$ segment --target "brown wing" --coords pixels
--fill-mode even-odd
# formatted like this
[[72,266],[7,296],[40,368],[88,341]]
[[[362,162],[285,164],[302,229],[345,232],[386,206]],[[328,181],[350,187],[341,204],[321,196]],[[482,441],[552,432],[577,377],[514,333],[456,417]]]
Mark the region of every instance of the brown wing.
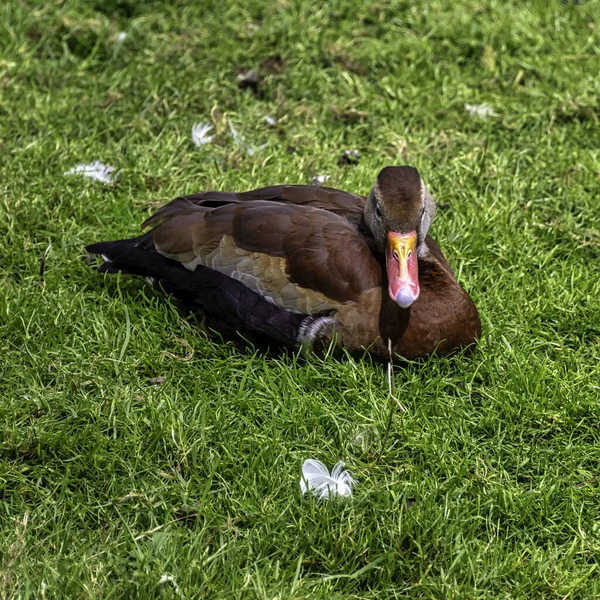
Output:
[[258,189],[242,193],[223,192],[211,191],[179,197],[163,207],[142,225],[142,227],[152,226],[164,221],[171,215],[185,211],[192,212],[195,207],[215,208],[226,204],[262,200],[297,206],[302,206],[322,209],[342,217],[352,224],[356,229],[362,218],[364,208],[365,198],[358,195],[331,188],[316,186],[292,185],[278,185]]
[[276,304],[296,312],[312,314],[358,301],[368,291],[381,286],[381,267],[363,240],[346,220],[330,212],[316,208],[265,201],[234,201],[215,208],[183,203],[179,209],[171,203],[169,211],[162,214],[161,219],[166,221],[154,230],[153,237],[156,248],[164,256],[178,261],[191,270],[200,264],[218,271],[238,280]]
[[241,201],[266,200],[301,206],[306,206],[325,210],[343,217],[351,221],[358,220],[362,217],[365,199],[361,196],[332,188],[317,186],[289,185],[277,185],[253,190],[237,195]]

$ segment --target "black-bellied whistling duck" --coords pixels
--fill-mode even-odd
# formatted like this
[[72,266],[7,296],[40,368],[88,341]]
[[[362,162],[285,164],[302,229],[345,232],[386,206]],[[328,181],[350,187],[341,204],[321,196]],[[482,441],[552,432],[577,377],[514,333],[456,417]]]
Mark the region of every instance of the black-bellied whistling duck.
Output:
[[332,342],[355,354],[366,351],[387,360],[389,340],[394,354],[411,360],[435,352],[444,353],[475,343],[482,330],[475,304],[456,280],[437,243],[427,234],[435,212],[435,203],[415,168],[406,166],[384,168],[367,198],[334,189],[314,186],[274,186],[243,193],[208,192],[175,199],[147,220],[142,227],[153,227],[147,234],[131,239],[89,245],[86,250],[105,259],[99,270],[142,275],[160,283],[167,292],[201,311],[210,326],[227,335],[238,333],[250,341],[291,348],[304,347],[322,349]]

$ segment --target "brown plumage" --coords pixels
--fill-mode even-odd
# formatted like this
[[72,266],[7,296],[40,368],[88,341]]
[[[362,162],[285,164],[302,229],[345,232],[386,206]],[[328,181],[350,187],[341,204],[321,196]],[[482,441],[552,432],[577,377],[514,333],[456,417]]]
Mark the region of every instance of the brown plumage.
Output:
[[124,271],[158,279],[166,290],[202,311],[212,326],[228,334],[236,331],[250,340],[294,348],[301,345],[319,349],[333,342],[356,354],[367,350],[378,357],[388,358],[388,339],[395,354],[410,359],[425,356],[435,351],[443,353],[474,343],[481,333],[480,318],[470,297],[457,282],[438,245],[427,233],[436,208],[417,171],[410,167],[388,167],[382,170],[368,198],[337,190],[313,186],[274,186],[243,193],[209,192],[178,198],[162,208],[142,225],[153,230],[139,238],[89,245],[88,252],[104,256],[103,271]]

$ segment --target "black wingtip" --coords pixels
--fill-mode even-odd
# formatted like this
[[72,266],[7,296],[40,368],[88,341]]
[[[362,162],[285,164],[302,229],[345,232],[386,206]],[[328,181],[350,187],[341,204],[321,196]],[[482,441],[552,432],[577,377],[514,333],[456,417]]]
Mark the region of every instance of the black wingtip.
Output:
[[106,251],[110,249],[112,242],[98,242],[85,246],[85,250],[89,256],[98,255],[103,255]]
[[147,252],[139,246],[144,240],[144,236],[141,237],[115,241],[99,242],[87,245],[85,248],[88,256],[88,262],[93,264],[99,256],[105,261],[98,266],[98,270],[102,272],[115,273],[120,272],[143,275],[146,275],[147,267],[145,263],[147,259]]

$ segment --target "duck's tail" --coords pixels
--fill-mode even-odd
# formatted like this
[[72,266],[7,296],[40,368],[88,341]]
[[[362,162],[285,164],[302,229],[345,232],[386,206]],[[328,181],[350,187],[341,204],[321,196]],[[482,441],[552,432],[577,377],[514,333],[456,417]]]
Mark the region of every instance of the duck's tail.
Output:
[[175,261],[163,256],[156,251],[150,232],[140,237],[115,241],[94,243],[86,247],[89,256],[100,256],[104,261],[97,267],[101,272],[114,273],[121,272],[144,277],[181,301],[192,310],[200,311],[206,319],[207,325],[228,337],[234,337],[236,333],[258,346],[272,345],[295,349],[303,344],[306,332],[313,322],[320,325],[323,315],[309,316],[291,312],[270,302],[238,281],[209,268],[199,265],[192,271]]

